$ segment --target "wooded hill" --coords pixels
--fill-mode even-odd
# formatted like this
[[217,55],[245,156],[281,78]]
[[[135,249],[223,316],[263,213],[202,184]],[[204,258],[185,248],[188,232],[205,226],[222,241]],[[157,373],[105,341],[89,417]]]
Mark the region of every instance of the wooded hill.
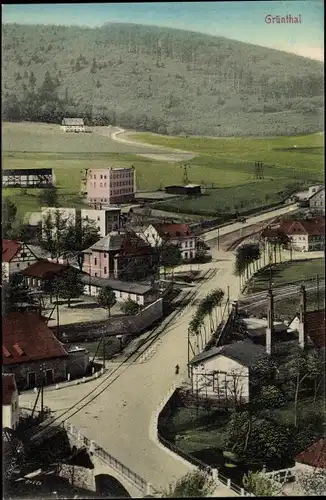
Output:
[[58,121],[64,116],[84,116],[90,122],[117,125],[127,128],[172,135],[185,134],[217,136],[247,135],[288,135],[321,131],[322,127],[324,101],[323,96],[324,65],[320,62],[274,50],[227,39],[186,31],[140,25],[114,23],[97,28],[7,24],[3,25],[2,62],[2,117],[9,120]]

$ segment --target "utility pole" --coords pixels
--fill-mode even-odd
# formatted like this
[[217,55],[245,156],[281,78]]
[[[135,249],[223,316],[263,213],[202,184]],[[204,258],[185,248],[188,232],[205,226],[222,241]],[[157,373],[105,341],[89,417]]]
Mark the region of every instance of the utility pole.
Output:
[[319,296],[319,276],[317,273],[316,277],[316,281],[317,293],[317,309],[318,311],[320,307]]
[[190,377],[190,330],[188,327],[187,334],[187,351],[188,361],[187,365],[188,369],[188,377]]
[[105,338],[103,333],[103,369],[105,369],[105,361],[106,363],[105,356],[106,355],[105,348]]
[[41,372],[41,411],[40,415],[41,417],[41,421],[43,421],[44,417],[44,365],[42,362],[40,370]]
[[59,296],[58,292],[57,290],[56,297],[56,304],[57,326],[57,338],[60,338],[60,331],[59,314],[59,302],[58,304]]
[[217,231],[217,249],[219,252],[220,248],[220,229],[218,226]]
[[227,290],[227,299],[228,315],[230,312],[230,288],[228,285]]

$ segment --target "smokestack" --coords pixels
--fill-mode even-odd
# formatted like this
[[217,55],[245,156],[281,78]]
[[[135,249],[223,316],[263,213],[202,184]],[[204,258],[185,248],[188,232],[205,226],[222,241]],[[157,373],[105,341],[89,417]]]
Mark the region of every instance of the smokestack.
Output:
[[306,342],[305,327],[306,305],[306,293],[305,286],[301,284],[300,291],[300,296],[299,317],[299,345],[303,350]]
[[273,332],[274,314],[273,294],[271,289],[270,287],[268,291],[267,306],[267,318],[266,339],[266,353],[270,355],[271,353],[272,336]]

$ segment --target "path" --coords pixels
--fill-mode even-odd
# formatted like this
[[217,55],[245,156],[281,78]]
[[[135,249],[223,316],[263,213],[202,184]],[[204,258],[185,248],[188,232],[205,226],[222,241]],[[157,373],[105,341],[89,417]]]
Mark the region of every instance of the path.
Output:
[[193,153],[178,149],[172,149],[166,148],[162,146],[155,146],[144,143],[137,141],[128,138],[127,131],[123,129],[119,128],[109,128],[108,135],[109,133],[110,138],[118,142],[123,143],[130,145],[134,145],[154,148],[158,151],[155,153],[136,153],[140,156],[142,156],[159,161],[178,162],[184,161],[188,161],[192,159],[197,155]]

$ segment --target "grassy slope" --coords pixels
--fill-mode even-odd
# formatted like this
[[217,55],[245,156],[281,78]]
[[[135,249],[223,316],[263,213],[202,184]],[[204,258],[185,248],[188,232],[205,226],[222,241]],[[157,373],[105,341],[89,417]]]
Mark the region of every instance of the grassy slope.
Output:
[[[315,278],[318,274],[320,278],[324,277],[325,269],[325,259],[313,259],[311,260],[306,260],[294,262],[289,262],[278,264],[272,268],[272,280],[275,286],[290,283],[296,280],[303,280]],[[254,293],[266,290],[270,274],[269,270],[264,270],[255,274],[254,281],[250,290],[250,293]]]
[[[264,140],[254,139],[195,139],[168,138],[147,134],[137,134],[135,138],[139,138],[153,145],[162,145],[197,152],[199,156],[190,161],[189,177],[191,181],[207,186],[206,195],[196,199],[165,202],[157,206],[163,210],[170,208],[185,212],[189,210],[204,214],[213,214],[217,209],[232,210],[236,202],[243,210],[254,205],[260,206],[283,198],[280,192],[288,183],[321,180],[323,175],[323,160],[322,155],[323,137],[319,135]],[[76,206],[81,203],[79,196],[81,169],[103,166],[135,165],[137,174],[137,186],[139,190],[153,190],[182,181],[182,172],[177,164],[154,160],[125,152],[129,151],[138,152],[137,147],[117,143],[99,133],[67,135],[62,132],[58,126],[42,124],[27,123],[23,124],[3,123],[3,168],[26,168],[45,167],[54,168],[63,204],[72,201]],[[21,191],[12,189],[3,191],[4,196],[11,196],[18,205],[21,213],[38,209],[37,192],[30,190],[28,195],[22,195]],[[264,168],[265,180],[253,180],[253,162],[258,159],[275,166]],[[292,147],[294,143],[301,148],[310,148],[301,153],[297,151],[276,151],[277,148]],[[209,190],[213,183],[216,189]]]
[[[3,96],[24,95],[23,85],[30,89],[30,72],[34,72],[37,88],[42,84],[46,70],[59,79],[58,93],[62,98],[67,90],[81,112],[85,112],[85,105],[92,105],[95,113],[104,108],[116,115],[118,124],[132,128],[136,126],[143,131],[147,121],[148,130],[177,135],[182,131],[188,134],[225,136],[238,135],[287,135],[321,131],[323,120],[323,64],[303,57],[232,40],[179,30],[137,25],[115,24],[93,29],[76,27],[3,25],[2,63],[3,67]],[[95,68],[91,71],[94,58],[96,63]],[[77,58],[81,68],[76,69]],[[157,122],[154,130],[154,118]]]

